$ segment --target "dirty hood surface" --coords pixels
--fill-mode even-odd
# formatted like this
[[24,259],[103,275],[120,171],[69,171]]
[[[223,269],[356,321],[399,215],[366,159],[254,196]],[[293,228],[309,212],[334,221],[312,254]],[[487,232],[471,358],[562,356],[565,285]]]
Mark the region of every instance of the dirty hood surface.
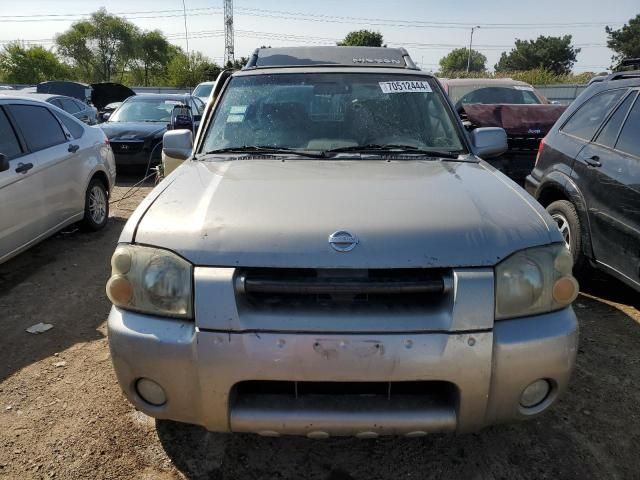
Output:
[[[332,268],[394,268],[468,266],[491,266],[518,250],[562,240],[542,208],[523,190],[484,164],[428,160],[370,161],[319,161],[307,160],[288,160],[188,161],[156,188],[162,191],[152,203],[142,205],[146,212],[132,216],[133,225],[128,225],[121,240],[163,247],[176,252],[196,265]],[[358,237],[359,243],[351,252],[335,252],[328,242],[329,235],[341,229]]]

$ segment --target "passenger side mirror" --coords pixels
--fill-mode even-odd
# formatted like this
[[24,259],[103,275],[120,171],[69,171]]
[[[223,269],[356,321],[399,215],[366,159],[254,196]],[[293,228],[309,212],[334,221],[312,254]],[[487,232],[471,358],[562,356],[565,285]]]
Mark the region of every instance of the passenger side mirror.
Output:
[[2,172],[6,171],[10,169],[10,164],[8,159],[5,155],[0,153],[0,172]]
[[111,114],[111,112],[106,112],[102,114],[102,120],[105,122],[110,118]]
[[484,128],[477,128],[471,132],[471,138],[473,145],[475,148],[474,153],[483,159],[496,157],[506,152],[508,148],[506,131],[502,128],[494,127],[488,127]]
[[165,156],[181,160],[186,160],[191,156],[193,147],[193,134],[191,130],[180,129],[182,130],[172,130],[165,133],[163,137],[163,152]]

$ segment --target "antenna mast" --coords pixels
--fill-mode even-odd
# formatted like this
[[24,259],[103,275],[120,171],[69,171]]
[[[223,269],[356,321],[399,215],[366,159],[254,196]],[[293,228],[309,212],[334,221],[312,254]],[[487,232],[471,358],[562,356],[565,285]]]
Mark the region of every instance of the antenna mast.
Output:
[[225,66],[229,61],[234,62],[234,40],[233,17],[233,0],[224,0],[224,16],[225,38],[225,51],[224,60]]

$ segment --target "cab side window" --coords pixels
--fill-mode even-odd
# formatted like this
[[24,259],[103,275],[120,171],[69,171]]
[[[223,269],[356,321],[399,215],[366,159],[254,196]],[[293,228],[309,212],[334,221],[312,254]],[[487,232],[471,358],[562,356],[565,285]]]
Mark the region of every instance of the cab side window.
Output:
[[598,135],[595,142],[599,144],[610,148],[614,148],[622,125],[632,104],[636,97],[636,93],[634,92],[629,95],[625,99],[620,105],[609,119],[604,127]]
[[0,153],[4,154],[9,159],[16,158],[22,154],[21,148],[12,126],[3,110],[0,107]]
[[591,142],[591,140],[599,127],[611,109],[626,92],[624,89],[618,89],[605,92],[597,95],[586,101],[565,124],[561,129],[562,132]]
[[618,150],[635,156],[640,157],[640,101],[636,100],[635,104],[628,116],[615,147]]
[[67,138],[60,124],[48,108],[31,105],[11,105],[8,108],[24,138],[30,151],[36,151],[51,147],[66,142]]

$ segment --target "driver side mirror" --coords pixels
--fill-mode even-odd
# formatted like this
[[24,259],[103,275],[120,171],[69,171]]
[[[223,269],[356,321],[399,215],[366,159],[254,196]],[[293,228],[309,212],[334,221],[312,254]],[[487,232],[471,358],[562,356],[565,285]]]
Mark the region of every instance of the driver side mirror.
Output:
[[10,164],[8,159],[5,155],[0,153],[0,172],[2,172],[6,171],[10,169]]
[[191,130],[185,130],[171,130],[166,132],[163,137],[163,154],[168,157],[174,158],[180,160],[186,160],[191,156],[193,147],[193,134]]
[[506,131],[502,128],[494,127],[487,127],[485,128],[477,128],[471,132],[471,138],[475,151],[474,150],[475,155],[484,159],[496,157],[501,155],[506,152],[508,148]]

